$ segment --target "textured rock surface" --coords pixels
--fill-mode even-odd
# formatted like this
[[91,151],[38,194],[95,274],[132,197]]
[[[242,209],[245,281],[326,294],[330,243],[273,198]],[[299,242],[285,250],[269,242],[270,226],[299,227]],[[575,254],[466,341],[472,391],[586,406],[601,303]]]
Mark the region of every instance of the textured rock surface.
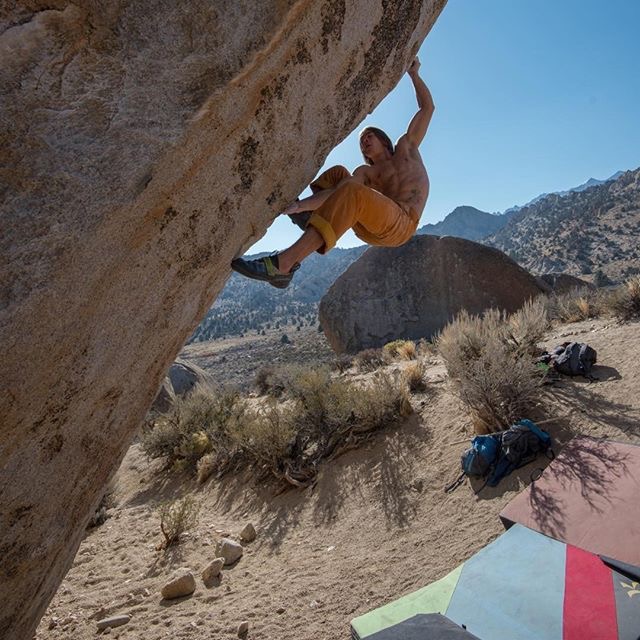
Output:
[[277,2],[174,2],[155,0],[146,3],[20,0],[0,8],[0,220],[0,330],[4,374],[0,383],[0,550],[2,557],[0,572],[0,637],[30,637],[52,594],[69,567],[91,513],[153,399],[168,368],[228,277],[230,260],[262,235],[275,213],[302,190],[330,151],[396,84],[446,0],[281,0]]
[[338,352],[354,353],[365,348],[380,347],[392,340],[401,338],[408,339],[430,338],[463,308],[476,315],[491,306],[514,312],[526,300],[542,291],[535,278],[500,251],[463,239],[448,237],[416,236],[406,245],[396,248],[371,248],[338,279],[323,298],[320,305],[320,321],[331,346]]
[[558,294],[565,293],[578,288],[595,288],[593,284],[575,276],[563,273],[550,273],[537,276],[537,280],[542,288]]
[[212,385],[213,381],[210,375],[202,368],[194,364],[182,359],[178,359],[172,363],[159,391],[155,398],[151,407],[151,411],[164,412],[169,410],[173,404],[176,397],[182,397],[189,393],[197,384]]
[[216,556],[224,558],[224,565],[231,565],[238,561],[243,556],[244,550],[241,544],[231,539],[223,538],[216,544]]
[[164,599],[172,599],[190,595],[196,590],[196,583],[195,578],[192,572],[189,568],[182,568],[175,571],[170,580],[161,588],[161,594]]

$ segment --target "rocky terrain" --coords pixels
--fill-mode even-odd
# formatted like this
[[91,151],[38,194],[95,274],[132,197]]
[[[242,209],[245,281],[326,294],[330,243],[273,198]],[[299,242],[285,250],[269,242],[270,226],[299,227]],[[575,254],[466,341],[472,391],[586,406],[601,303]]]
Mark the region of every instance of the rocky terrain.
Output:
[[323,331],[336,353],[356,353],[367,348],[380,348],[395,339],[430,340],[464,309],[475,316],[492,307],[513,313],[528,300],[539,295],[542,291],[536,279],[502,252],[478,243],[459,238],[422,235],[414,237],[401,247],[372,247],[338,278],[321,301],[319,315]]
[[314,254],[304,261],[291,284],[286,290],[278,290],[261,282],[247,279],[233,272],[224,288],[188,342],[191,343],[236,336],[250,332],[277,329],[289,323],[301,326],[317,326],[317,309],[319,301],[336,278],[351,264],[360,257],[367,247],[363,246],[350,249],[335,249],[324,256]]
[[578,276],[602,274],[610,281],[617,282],[640,272],[640,169],[623,173],[615,180],[564,195],[549,195],[518,211],[501,230],[483,241],[506,252],[520,264],[535,274],[550,272],[562,272]]
[[[307,640],[349,638],[349,620],[441,577],[499,535],[503,529],[497,514],[529,482],[532,470],[546,463],[541,459],[515,472],[496,487],[475,495],[467,482],[450,495],[442,487],[458,475],[460,455],[473,430],[452,392],[442,364],[432,358],[427,369],[428,390],[412,397],[415,414],[399,426],[376,433],[365,445],[323,465],[314,488],[285,491],[268,483],[256,484],[250,472],[241,472],[198,486],[193,478],[170,472],[145,459],[136,443],[129,450],[116,478],[105,523],[87,531],[71,568],[37,629],[36,640],[89,640],[102,633],[119,639],[233,639],[244,622],[249,629],[241,637],[256,640]],[[640,443],[640,400],[637,393],[640,356],[640,323],[618,324],[610,320],[596,320],[557,327],[545,338],[547,346],[574,339],[588,342],[598,350],[597,383],[567,378],[548,389],[549,416],[558,419],[548,425],[556,453],[576,433]],[[159,508],[166,500],[192,495],[200,504],[199,522],[171,551],[160,550]],[[243,350],[238,343],[215,343],[209,346],[218,354],[209,363],[215,377],[230,378],[253,351],[253,343]],[[215,577],[201,575],[219,555],[221,538],[230,538],[242,546],[242,557]],[[181,597],[166,600],[161,593],[178,569],[189,569],[193,575]],[[308,332],[309,348],[321,353],[322,334]],[[256,540],[242,541],[240,533],[248,522],[256,528]],[[99,632],[106,618],[122,625]],[[270,356],[278,353],[278,335],[272,335]],[[192,357],[205,343],[185,349]],[[251,375],[248,367],[243,378],[248,386]],[[308,353],[299,356],[309,363]],[[198,364],[207,365],[206,356]]]

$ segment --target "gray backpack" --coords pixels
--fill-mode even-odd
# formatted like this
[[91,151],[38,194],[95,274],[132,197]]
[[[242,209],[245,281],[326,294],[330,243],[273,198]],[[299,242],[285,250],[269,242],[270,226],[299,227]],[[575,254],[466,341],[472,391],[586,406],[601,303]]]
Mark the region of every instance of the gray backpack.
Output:
[[551,353],[551,361],[555,369],[560,373],[572,376],[582,376],[592,379],[591,370],[593,366],[597,361],[597,351],[585,343],[570,342],[566,342],[555,348]]

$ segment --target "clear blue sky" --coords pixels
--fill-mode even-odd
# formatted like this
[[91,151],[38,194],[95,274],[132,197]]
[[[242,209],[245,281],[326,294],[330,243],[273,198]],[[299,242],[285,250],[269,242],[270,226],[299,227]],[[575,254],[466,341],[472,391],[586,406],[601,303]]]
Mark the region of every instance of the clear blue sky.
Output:
[[[527,201],[541,193],[575,187],[591,177],[604,179],[618,170],[640,167],[640,0],[450,0],[419,52],[422,76],[431,89],[437,109],[420,150],[430,175],[431,193],[420,223],[438,222],[458,205],[470,205],[493,213]],[[342,163],[352,170],[361,163],[356,133],[367,124],[379,125],[395,140],[403,133],[416,108],[415,95],[407,75],[365,121],[329,154],[325,167]],[[299,231],[284,217],[278,219],[250,252],[280,250],[298,238]],[[337,245],[345,247],[362,243],[350,232]]]

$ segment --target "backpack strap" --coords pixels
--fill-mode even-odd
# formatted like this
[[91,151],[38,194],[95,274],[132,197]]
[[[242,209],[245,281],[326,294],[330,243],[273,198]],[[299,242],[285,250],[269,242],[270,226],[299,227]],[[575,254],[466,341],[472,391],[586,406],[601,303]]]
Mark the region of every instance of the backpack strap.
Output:
[[466,475],[464,471],[453,481],[444,488],[445,493],[451,493],[459,486],[464,482]]

